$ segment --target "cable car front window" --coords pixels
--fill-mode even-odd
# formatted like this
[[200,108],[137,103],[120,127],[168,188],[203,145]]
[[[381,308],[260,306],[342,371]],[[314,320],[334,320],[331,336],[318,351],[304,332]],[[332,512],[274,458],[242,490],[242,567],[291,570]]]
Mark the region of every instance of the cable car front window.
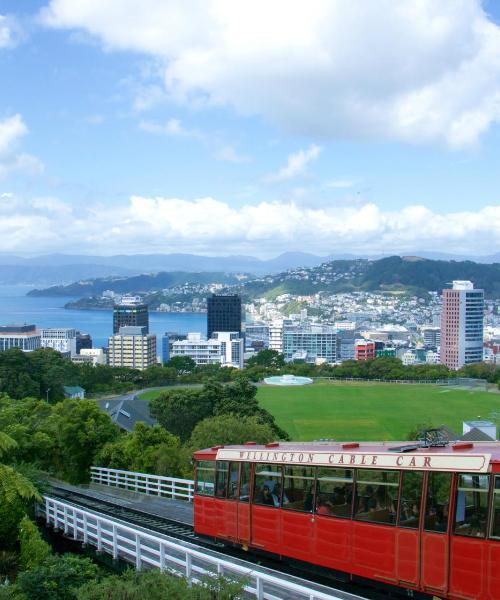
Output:
[[196,475],[195,494],[209,496],[214,496],[215,484],[215,461],[198,461],[196,465]]

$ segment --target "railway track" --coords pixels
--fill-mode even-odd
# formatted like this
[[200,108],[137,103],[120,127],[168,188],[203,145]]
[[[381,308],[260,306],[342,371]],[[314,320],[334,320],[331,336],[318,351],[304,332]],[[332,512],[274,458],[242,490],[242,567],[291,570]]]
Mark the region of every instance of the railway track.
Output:
[[[228,556],[274,570],[293,577],[297,577],[329,588],[334,592],[342,592],[348,594],[361,595],[368,600],[382,600],[408,598],[402,591],[392,589],[384,590],[376,590],[371,587],[351,582],[341,582],[313,569],[308,569],[306,565],[297,565],[282,561],[274,557],[245,551],[238,547],[230,545],[196,534],[192,525],[145,512],[134,508],[126,507],[112,501],[98,498],[82,490],[78,491],[52,484],[48,495],[77,506],[162,534],[204,548],[219,552]],[[414,599],[424,597],[415,595]]]

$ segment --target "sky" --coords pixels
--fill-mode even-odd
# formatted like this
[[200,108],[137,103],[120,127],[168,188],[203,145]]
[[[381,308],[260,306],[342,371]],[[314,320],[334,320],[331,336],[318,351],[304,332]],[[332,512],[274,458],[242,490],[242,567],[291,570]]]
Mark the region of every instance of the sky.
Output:
[[500,2],[494,0],[272,0],[25,0],[0,0],[0,252],[27,255],[50,253],[95,254],[178,252],[213,255],[244,254],[266,258],[291,250],[324,255],[351,253],[360,255],[430,251],[480,256],[500,252]]

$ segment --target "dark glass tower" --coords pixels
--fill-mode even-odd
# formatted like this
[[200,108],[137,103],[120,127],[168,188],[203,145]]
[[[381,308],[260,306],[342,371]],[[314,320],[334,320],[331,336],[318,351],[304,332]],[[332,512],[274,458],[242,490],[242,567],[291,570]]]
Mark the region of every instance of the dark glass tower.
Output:
[[207,337],[211,339],[213,332],[237,332],[241,334],[242,328],[242,316],[241,297],[237,295],[218,295],[214,294],[207,299]]
[[118,304],[114,306],[113,313],[113,334],[119,333],[120,327],[131,326],[146,327],[146,333],[149,333],[149,324],[148,305],[141,303],[132,303],[128,304]]

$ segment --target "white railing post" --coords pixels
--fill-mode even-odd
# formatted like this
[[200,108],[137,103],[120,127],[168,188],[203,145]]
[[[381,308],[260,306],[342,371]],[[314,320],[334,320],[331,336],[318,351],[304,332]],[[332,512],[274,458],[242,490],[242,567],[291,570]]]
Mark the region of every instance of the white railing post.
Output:
[[72,513],[73,525],[73,538],[74,540],[78,540],[78,531],[77,520],[76,509],[73,509]]
[[165,571],[165,547],[161,540],[160,542],[160,571],[163,572]]
[[64,530],[64,534],[67,535],[68,531],[68,518],[67,507],[65,506],[63,510],[63,515],[64,522],[63,520]]
[[87,515],[85,512],[83,515],[83,542],[85,545],[88,544],[88,528]]
[[264,600],[264,587],[262,579],[260,578],[258,574],[255,575],[256,579],[256,588],[255,588],[257,600]]
[[101,521],[98,517],[96,520],[97,521],[96,525],[97,545],[97,550],[98,552],[102,552],[103,547],[102,542],[102,534]]
[[117,531],[117,526],[113,523],[112,530],[112,555],[115,561],[118,557],[118,552]]
[[136,535],[135,539],[136,553],[136,568],[139,572],[140,571],[142,567],[141,552],[141,541],[140,536],[137,532]]

